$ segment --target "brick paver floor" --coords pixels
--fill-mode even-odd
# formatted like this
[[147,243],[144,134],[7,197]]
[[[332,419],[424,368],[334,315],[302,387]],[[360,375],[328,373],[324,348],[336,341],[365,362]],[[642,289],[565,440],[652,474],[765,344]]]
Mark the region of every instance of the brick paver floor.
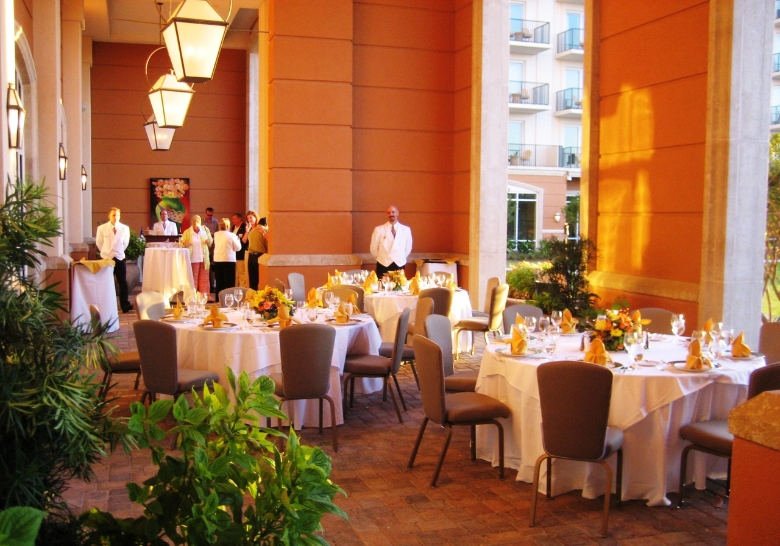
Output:
[[[725,544],[728,503],[706,492],[690,491],[688,508],[647,507],[643,501],[625,501],[620,510],[612,506],[608,539],[599,536],[603,497],[588,501],[577,490],[548,501],[540,496],[536,527],[528,527],[531,485],[515,481],[515,471],[507,468],[505,481],[498,480],[498,471],[484,461],[470,461],[468,427],[456,427],[437,488],[428,487],[445,437],[442,429],[429,425],[413,471],[406,467],[423,415],[419,393],[410,370],[402,369],[399,378],[409,410],[404,413],[404,424],[399,424],[390,400],[383,403],[380,393],[356,397],[355,408],[347,413],[344,425],[339,428],[339,453],[332,451],[330,431],[319,436],[315,427],[301,432],[304,443],[320,445],[333,459],[333,478],[349,495],[336,497],[337,504],[349,514],[349,521],[329,515],[324,520],[324,538],[334,545],[423,545],[456,544],[567,545],[600,544],[635,546],[681,544]],[[140,516],[139,507],[128,500],[125,485],[129,480],[140,482],[155,472],[146,450],[127,455],[118,450],[96,467],[97,479],[90,483],[73,483],[65,498],[76,513],[95,506],[119,517]],[[141,397],[130,376],[117,376],[118,384],[110,393],[117,398],[119,416],[127,413],[127,405]],[[120,315],[121,328],[118,343],[123,350],[136,349],[131,325],[136,314]],[[460,366],[478,367],[482,345],[478,344],[477,357],[461,360]]]

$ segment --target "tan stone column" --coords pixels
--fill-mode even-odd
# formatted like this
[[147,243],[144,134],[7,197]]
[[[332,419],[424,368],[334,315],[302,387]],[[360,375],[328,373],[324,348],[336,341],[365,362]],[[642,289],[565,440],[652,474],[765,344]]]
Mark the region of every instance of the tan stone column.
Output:
[[83,223],[86,216],[82,200],[81,179],[81,167],[83,163],[82,150],[83,137],[82,132],[82,42],[83,0],[62,0],[62,93],[63,107],[68,124],[67,145],[66,152],[69,159],[67,177],[63,190],[67,197],[67,207],[65,231],[66,243],[71,245],[64,248],[64,253],[69,254],[71,250],[83,251]]
[[0,183],[0,202],[4,202],[5,192],[5,185],[9,176],[13,177],[15,170],[8,147],[6,100],[7,88],[8,83],[14,81],[14,2],[4,2],[0,14],[0,61],[0,72],[3,76],[2,80],[3,108],[0,108],[0,126],[3,130],[0,136],[0,175],[2,179]]
[[81,134],[82,162],[86,169],[88,176],[87,190],[81,192],[82,219],[81,231],[82,235],[82,243],[87,243],[93,240],[95,235],[92,231],[92,177],[93,173],[92,166],[92,155],[91,142],[92,138],[91,127],[91,78],[92,56],[92,38],[88,36],[82,36],[82,63],[81,67],[82,89]]

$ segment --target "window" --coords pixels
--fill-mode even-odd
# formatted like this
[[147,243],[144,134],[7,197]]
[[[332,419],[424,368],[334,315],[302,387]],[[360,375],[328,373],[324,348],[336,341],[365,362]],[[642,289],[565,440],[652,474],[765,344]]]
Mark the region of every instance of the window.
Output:
[[583,14],[578,12],[566,12],[566,21],[567,29],[583,29]]
[[566,200],[566,207],[565,230],[567,239],[572,240],[579,240],[579,219],[580,195],[577,191],[571,193],[567,193]]
[[508,143],[509,165],[516,166],[520,164],[520,158],[523,139],[524,123],[520,121],[510,121],[508,124]]
[[516,94],[520,94],[523,80],[524,70],[524,62],[509,62],[509,91],[510,95]]
[[564,88],[583,88],[583,72],[581,69],[573,68],[565,68],[564,75]]
[[562,167],[568,168],[579,169],[580,165],[581,139],[581,127],[578,125],[564,125],[562,129],[563,144],[562,157],[563,163]]
[[537,195],[533,193],[520,193],[523,191],[518,188],[509,188],[507,196],[507,232],[508,246],[517,249],[519,243],[535,242],[536,238],[536,215]]

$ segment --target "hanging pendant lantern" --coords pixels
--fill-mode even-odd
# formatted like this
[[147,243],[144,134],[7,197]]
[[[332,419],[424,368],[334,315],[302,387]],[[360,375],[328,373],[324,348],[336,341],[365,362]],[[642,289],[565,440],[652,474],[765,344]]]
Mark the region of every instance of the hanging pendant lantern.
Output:
[[144,125],[144,127],[150,146],[153,151],[167,151],[170,149],[175,131],[175,128],[167,128],[161,127],[157,124],[155,116],[153,114]]
[[171,73],[160,77],[152,87],[148,94],[153,111],[159,126],[167,128],[178,128],[183,125],[194,90],[189,85],[177,81],[175,75]]

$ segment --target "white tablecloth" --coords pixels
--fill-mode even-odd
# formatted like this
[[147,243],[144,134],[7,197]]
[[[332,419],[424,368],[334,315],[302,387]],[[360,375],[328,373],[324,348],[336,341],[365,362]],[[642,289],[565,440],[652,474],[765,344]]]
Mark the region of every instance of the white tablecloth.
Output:
[[[251,380],[260,375],[281,374],[281,362],[278,330],[266,331],[253,327],[230,332],[206,331],[198,327],[201,321],[189,323],[172,323],[177,329],[178,363],[180,367],[190,369],[208,369],[219,374],[221,384],[227,388],[226,366],[230,367],[237,375],[246,370]],[[358,325],[334,326],[336,334],[332,363],[329,395],[335,403],[337,424],[343,424],[341,376],[347,354],[377,354],[381,341],[375,323],[366,317]],[[282,408],[293,420],[297,428],[318,425],[318,401],[290,401]],[[362,392],[375,392],[382,389],[383,381],[376,379],[355,381]],[[246,325],[237,312],[228,312],[227,316],[231,322]],[[330,414],[325,401],[324,410],[324,426],[330,426]]]
[[[765,364],[763,358],[735,361],[723,357],[723,367],[711,372],[695,373],[675,370],[662,364],[657,367],[640,367],[627,373],[615,372],[608,425],[624,430],[624,470],[623,499],[647,499],[649,506],[669,505],[666,492],[678,490],[680,453],[687,443],[679,437],[679,429],[686,424],[707,419],[726,419],[729,411],[746,399],[750,372]],[[506,465],[518,470],[517,480],[532,482],[534,461],[542,454],[541,417],[536,373],[537,365],[550,360],[544,358],[524,359],[497,354],[495,350],[503,345],[490,344],[484,353],[476,391],[495,397],[510,406],[513,415],[504,421]],[[605,472],[599,465],[554,459],[553,495],[581,488],[585,498],[594,498],[604,493]],[[689,478],[693,477],[698,487],[703,488],[705,476],[726,474],[725,459],[693,452],[689,456]],[[666,339],[651,344],[651,349],[645,352],[645,360],[662,361],[684,360],[687,350]],[[478,456],[498,464],[497,437],[493,427],[478,427]],[[579,349],[580,336],[562,336],[554,360],[581,359],[583,354]],[[543,464],[539,491],[544,492],[546,485],[546,470]],[[617,362],[628,363],[628,354],[617,353],[612,355]],[[614,471],[617,459],[614,455],[608,460]]]
[[147,248],[144,255],[142,291],[155,291],[164,295],[167,307],[171,297],[182,289],[191,290],[195,287],[190,262],[189,250],[185,248]]
[[73,324],[88,324],[90,320],[89,306],[92,304],[97,305],[103,324],[111,324],[107,332],[113,332],[119,329],[117,301],[113,274],[114,266],[105,267],[93,274],[89,268],[77,262],[72,262],[71,302],[70,319]]
[[449,264],[445,262],[424,262],[419,269],[421,275],[426,276],[432,273],[449,273],[454,281],[458,283],[457,263]]

